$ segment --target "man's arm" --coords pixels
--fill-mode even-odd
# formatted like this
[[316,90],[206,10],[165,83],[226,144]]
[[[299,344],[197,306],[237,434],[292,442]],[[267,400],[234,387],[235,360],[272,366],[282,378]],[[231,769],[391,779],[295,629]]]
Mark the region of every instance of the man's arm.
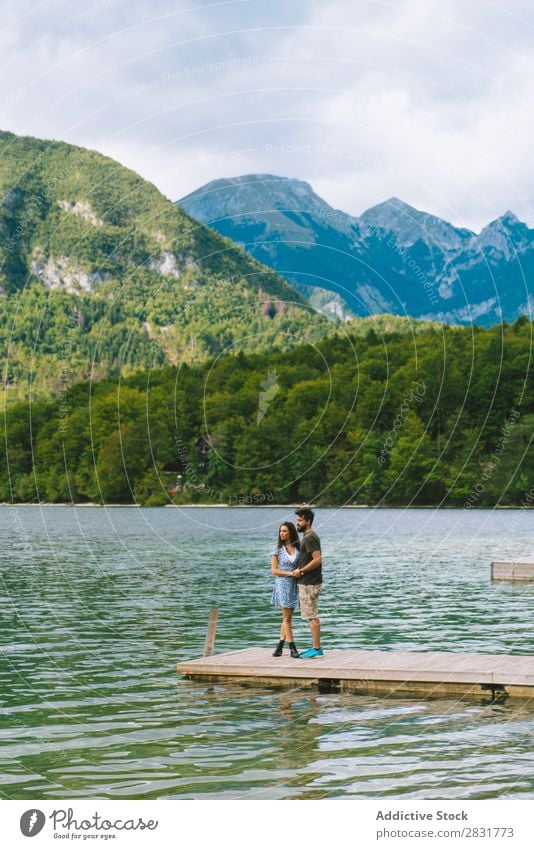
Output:
[[298,570],[295,570],[296,577],[300,577],[304,574],[313,570],[319,566],[322,563],[321,550],[311,552],[312,560],[304,567]]

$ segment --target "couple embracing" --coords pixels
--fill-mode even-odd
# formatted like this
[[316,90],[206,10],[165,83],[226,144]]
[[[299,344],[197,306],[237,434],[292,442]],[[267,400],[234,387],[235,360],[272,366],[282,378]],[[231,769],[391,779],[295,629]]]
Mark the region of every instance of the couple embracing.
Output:
[[[271,564],[271,573],[276,576],[271,603],[281,608],[282,620],[280,640],[272,656],[280,657],[287,639],[292,658],[310,658],[323,656],[320,640],[320,623],[317,604],[322,585],[322,564],[320,538],[312,529],[314,514],[310,508],[302,508],[295,511],[296,518],[296,529],[292,522],[284,522],[280,525],[277,543],[272,551]],[[308,621],[312,639],[312,647],[299,654],[295,644],[292,627],[292,618],[295,608],[300,606],[302,618]],[[299,541],[298,532],[304,534]]]

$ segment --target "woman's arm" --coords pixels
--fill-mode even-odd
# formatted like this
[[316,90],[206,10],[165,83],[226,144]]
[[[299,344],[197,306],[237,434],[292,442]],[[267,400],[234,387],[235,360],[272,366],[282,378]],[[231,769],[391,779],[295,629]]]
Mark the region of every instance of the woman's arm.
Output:
[[273,554],[271,558],[271,573],[274,575],[288,577],[293,577],[293,573],[289,571],[285,571],[278,568],[278,556]]

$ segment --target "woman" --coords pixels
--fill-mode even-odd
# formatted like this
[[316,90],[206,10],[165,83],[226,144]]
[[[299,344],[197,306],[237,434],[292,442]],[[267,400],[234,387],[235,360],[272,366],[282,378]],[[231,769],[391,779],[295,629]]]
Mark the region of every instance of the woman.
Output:
[[272,551],[271,564],[271,572],[276,578],[272,594],[271,604],[281,608],[282,614],[282,622],[280,634],[280,640],[273,654],[274,658],[282,655],[286,639],[289,644],[291,657],[296,658],[300,657],[299,653],[294,642],[292,627],[292,617],[294,609],[298,606],[299,595],[296,579],[290,575],[295,568],[299,553],[300,545],[296,528],[291,522],[285,522],[280,525],[277,543]]

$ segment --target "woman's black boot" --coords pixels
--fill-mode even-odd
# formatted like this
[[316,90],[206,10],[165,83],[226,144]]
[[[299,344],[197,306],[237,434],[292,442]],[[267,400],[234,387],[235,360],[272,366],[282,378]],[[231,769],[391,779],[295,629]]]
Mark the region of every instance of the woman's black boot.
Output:
[[290,652],[292,658],[299,658],[300,656],[299,652],[298,651],[294,642],[290,642],[289,644]]
[[285,640],[280,640],[273,654],[274,657],[278,657],[282,655],[284,646],[285,644]]

